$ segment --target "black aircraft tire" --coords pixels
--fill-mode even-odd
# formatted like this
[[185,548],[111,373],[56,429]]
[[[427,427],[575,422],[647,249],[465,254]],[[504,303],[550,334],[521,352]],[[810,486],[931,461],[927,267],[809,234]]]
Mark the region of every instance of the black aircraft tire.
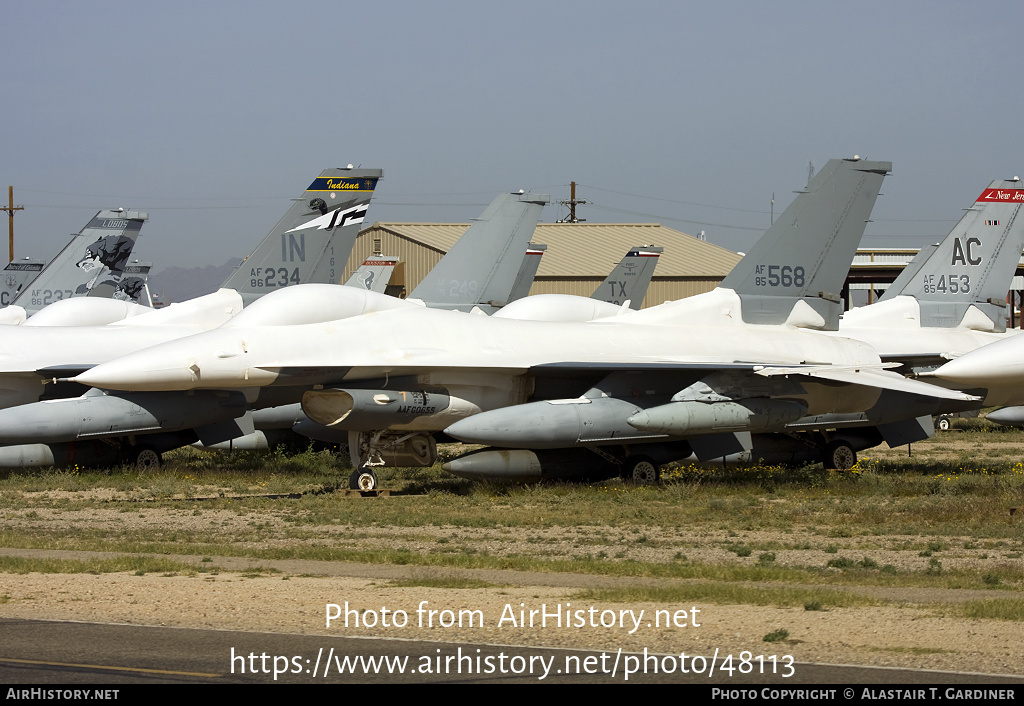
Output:
[[350,477],[350,489],[361,491],[372,491],[377,489],[377,478],[372,469],[365,467],[354,470]]
[[943,415],[939,417],[935,425],[936,429],[940,430],[947,431],[951,428],[951,422],[948,416]]
[[849,470],[856,464],[857,460],[856,452],[848,442],[841,440],[834,440],[826,448],[824,454],[823,462],[826,469],[843,470]]
[[159,469],[162,464],[162,458],[160,453],[151,447],[145,446],[135,448],[132,452],[132,465],[141,470],[154,470]]
[[635,455],[627,458],[623,464],[623,470],[622,474],[624,479],[640,485],[656,485],[660,480],[660,469],[654,461],[648,457],[640,455]]

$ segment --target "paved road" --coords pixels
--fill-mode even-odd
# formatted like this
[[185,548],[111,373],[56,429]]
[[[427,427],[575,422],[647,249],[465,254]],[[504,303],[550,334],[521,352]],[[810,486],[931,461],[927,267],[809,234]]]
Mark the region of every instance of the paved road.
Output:
[[[575,650],[354,638],[68,622],[0,619],[0,683],[34,685],[88,685],[296,683],[568,683],[579,684],[626,683],[624,669],[642,666],[634,655]],[[717,663],[715,675],[708,677],[709,657],[687,655],[687,674],[680,673],[678,655],[658,658],[659,674],[632,673],[627,682],[714,685],[768,684],[786,687],[796,684],[1015,684],[1024,695],[1024,677],[1017,677],[795,663],[791,678],[780,664],[776,675],[755,673],[727,675]],[[345,658],[388,658],[391,666],[368,667],[364,661],[340,674]],[[672,674],[660,671],[670,666]]]

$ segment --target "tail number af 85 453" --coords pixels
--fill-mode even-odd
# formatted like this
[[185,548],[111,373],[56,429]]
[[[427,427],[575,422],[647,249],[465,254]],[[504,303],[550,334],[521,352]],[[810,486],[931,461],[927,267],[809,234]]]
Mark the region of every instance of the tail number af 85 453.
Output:
[[940,293],[943,294],[964,294],[970,292],[970,276],[965,274],[961,275],[949,274],[951,275],[940,275],[937,280],[934,274],[924,275],[923,286],[925,293],[932,294]]

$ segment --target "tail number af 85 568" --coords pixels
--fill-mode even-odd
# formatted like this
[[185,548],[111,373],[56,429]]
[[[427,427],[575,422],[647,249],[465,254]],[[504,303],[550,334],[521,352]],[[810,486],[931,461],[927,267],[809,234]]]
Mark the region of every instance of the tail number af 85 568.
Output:
[[755,285],[771,287],[803,287],[805,283],[805,269],[801,266],[779,265],[758,265],[756,269]]

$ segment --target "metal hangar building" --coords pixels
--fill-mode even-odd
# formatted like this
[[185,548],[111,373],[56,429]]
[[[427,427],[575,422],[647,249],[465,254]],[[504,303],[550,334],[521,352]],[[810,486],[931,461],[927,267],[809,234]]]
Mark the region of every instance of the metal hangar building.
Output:
[[[741,258],[737,253],[656,223],[623,224],[567,223],[540,223],[534,233],[531,242],[547,245],[530,293],[559,293],[590,296],[631,247],[647,245],[664,247],[644,303],[644,307],[709,291],[718,285]],[[344,272],[342,282],[369,256],[376,253],[399,257],[399,262],[392,276],[388,292],[398,294],[410,292],[468,228],[470,224],[404,223],[376,223],[360,232]]]

